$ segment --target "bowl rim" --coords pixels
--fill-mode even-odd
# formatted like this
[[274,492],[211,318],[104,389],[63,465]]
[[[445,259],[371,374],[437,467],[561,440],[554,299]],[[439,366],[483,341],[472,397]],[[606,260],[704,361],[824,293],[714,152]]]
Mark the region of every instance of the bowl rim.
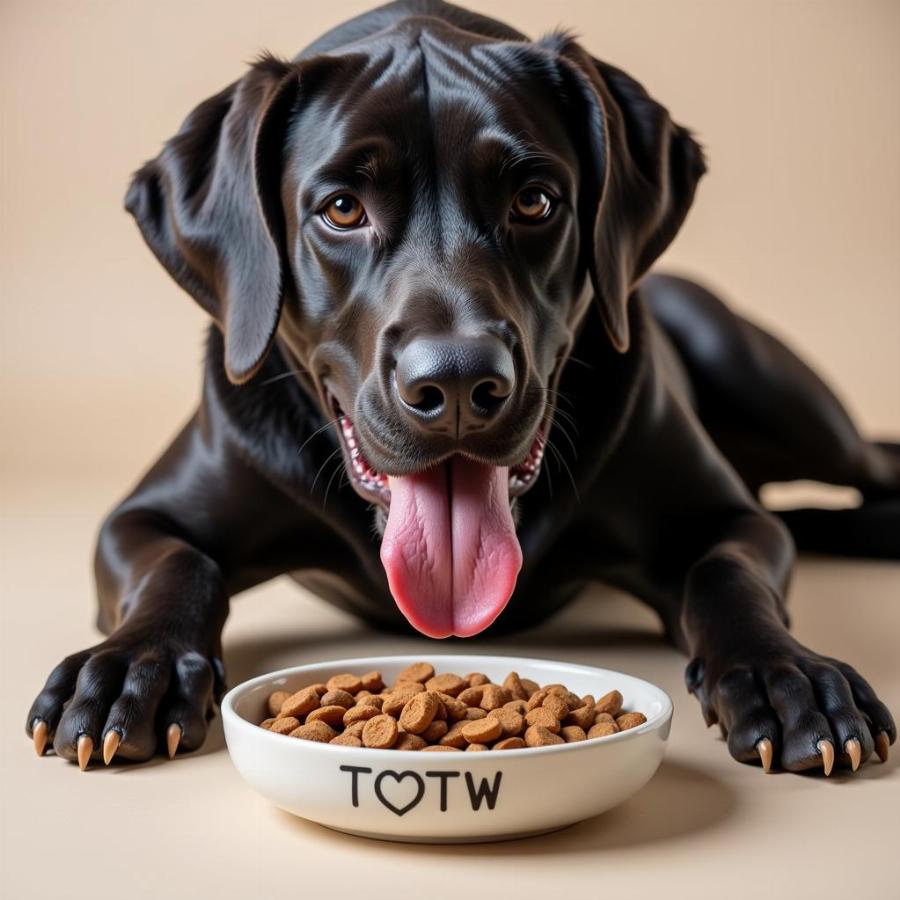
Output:
[[[439,664],[446,660],[487,659],[517,663],[546,665],[565,670],[576,670],[585,675],[608,674],[633,680],[655,692],[662,705],[662,710],[639,726],[610,735],[571,743],[499,751],[505,757],[513,754],[517,758],[554,753],[584,751],[610,744],[632,740],[663,727],[673,716],[673,703],[667,692],[655,684],[637,676],[615,670],[550,659],[484,654],[402,654],[327,660],[285,668],[251,678],[231,688],[221,700],[223,724],[252,736],[250,740],[279,741],[278,746],[284,748],[291,745],[281,740],[286,736],[271,732],[244,718],[235,711],[234,704],[240,697],[259,686],[276,679],[322,668],[344,667],[348,670],[360,668],[377,668],[378,663],[410,663],[422,661],[424,657]],[[309,741],[294,740],[298,752],[325,752],[345,755],[351,759],[375,760],[420,758],[422,751],[366,748]],[[496,763],[497,757],[490,753],[465,753],[465,763],[484,764],[484,757]],[[457,754],[446,754],[441,764],[455,759]]]

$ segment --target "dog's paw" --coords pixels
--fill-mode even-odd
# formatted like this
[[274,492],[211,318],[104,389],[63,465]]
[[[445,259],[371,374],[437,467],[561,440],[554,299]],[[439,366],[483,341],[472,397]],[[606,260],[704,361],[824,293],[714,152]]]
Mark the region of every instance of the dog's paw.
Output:
[[143,762],[165,747],[170,759],[176,752],[196,750],[205,738],[208,722],[214,716],[214,706],[224,689],[224,673],[220,661],[188,647],[146,634],[115,635],[94,647],[67,657],[52,671],[44,687],[31,706],[25,728],[40,756],[50,739],[57,756],[76,762],[84,770],[90,761],[102,759],[107,765],[113,758]]
[[767,648],[756,656],[744,653],[739,661],[719,661],[711,654],[691,660],[685,673],[688,690],[699,698],[707,725],[719,723],[732,757],[741,762],[760,763],[767,771],[774,767],[793,772],[820,768],[827,776],[835,765],[855,771],[874,751],[885,762],[889,747],[896,739],[896,727],[892,716],[865,679],[846,663],[816,654],[796,643],[782,648]]

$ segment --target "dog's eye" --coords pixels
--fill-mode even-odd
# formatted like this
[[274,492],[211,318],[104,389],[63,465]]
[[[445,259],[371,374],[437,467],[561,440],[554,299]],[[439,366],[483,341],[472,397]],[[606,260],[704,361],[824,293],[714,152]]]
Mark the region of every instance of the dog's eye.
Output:
[[364,224],[366,217],[366,212],[361,202],[349,194],[342,194],[333,198],[324,210],[323,215],[329,225],[338,229],[351,229]]
[[533,186],[526,188],[518,193],[513,202],[511,213],[513,218],[520,221],[534,222],[547,218],[553,210],[553,201],[545,190],[539,187]]

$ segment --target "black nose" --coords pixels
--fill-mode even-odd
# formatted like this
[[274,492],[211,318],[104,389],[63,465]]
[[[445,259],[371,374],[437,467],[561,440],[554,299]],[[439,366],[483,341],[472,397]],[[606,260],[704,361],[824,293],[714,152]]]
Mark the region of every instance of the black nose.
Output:
[[475,337],[415,339],[398,356],[396,367],[396,383],[402,407],[421,427],[462,437],[466,433],[484,428],[498,414],[513,392],[515,385],[514,363],[510,351],[499,338],[487,334]]

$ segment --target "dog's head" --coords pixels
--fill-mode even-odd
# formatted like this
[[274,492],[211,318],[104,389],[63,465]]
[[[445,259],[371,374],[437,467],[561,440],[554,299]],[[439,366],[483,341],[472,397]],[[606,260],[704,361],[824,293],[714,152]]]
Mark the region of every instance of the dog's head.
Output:
[[536,480],[553,411],[553,388],[592,293],[614,348],[624,354],[629,345],[626,303],[635,283],[674,237],[690,205],[703,165],[700,148],[629,75],[593,59],[564,34],[536,42],[491,40],[429,17],[412,18],[333,52],[290,63],[265,58],[238,82],[196,108],[159,156],[137,172],[126,200],[148,243],[172,276],[216,319],[224,334],[227,376],[238,384],[256,374],[277,332],[314,387],[326,415],[334,417],[351,484],[363,497],[388,511],[381,552],[393,596],[414,626],[433,636],[474,634],[489,625],[509,600],[522,561],[509,503]]

